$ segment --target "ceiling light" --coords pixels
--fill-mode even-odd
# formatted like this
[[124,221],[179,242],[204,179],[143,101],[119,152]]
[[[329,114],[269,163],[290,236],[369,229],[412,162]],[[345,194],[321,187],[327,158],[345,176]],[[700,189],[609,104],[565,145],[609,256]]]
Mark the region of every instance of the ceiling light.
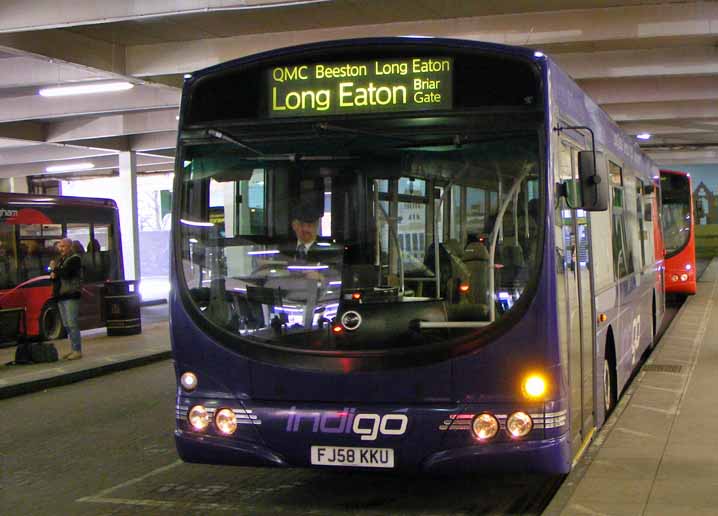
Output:
[[641,140],[648,140],[651,138],[651,134],[649,133],[639,133],[641,134],[637,134],[636,137],[637,138]]
[[87,94],[95,93],[121,91],[128,90],[134,87],[132,83],[124,81],[122,82],[88,83],[69,86],[64,86],[45,88],[39,90],[39,95],[46,97],[50,97]]
[[81,162],[77,163],[67,164],[51,166],[46,167],[45,171],[49,173],[60,172],[66,172],[87,170],[95,168],[94,164],[90,162]]

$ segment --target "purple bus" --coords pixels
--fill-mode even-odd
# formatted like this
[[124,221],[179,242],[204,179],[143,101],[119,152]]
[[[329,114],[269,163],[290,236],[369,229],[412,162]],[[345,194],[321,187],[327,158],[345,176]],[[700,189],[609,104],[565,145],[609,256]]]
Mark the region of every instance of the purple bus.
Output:
[[188,75],[183,90],[174,188],[171,333],[177,379],[176,446],[184,461],[217,464],[453,472],[465,470],[567,472],[610,412],[643,353],[651,347],[664,308],[662,265],[654,247],[657,213],[654,164],[552,60],[534,50],[466,41],[417,38],[385,38],[335,41],[282,49],[235,60]]

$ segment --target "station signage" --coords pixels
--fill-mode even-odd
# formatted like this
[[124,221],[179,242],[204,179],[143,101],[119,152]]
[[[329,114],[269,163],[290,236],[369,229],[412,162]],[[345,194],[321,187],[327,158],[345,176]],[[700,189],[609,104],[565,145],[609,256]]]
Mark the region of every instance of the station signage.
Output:
[[266,79],[270,118],[413,111],[440,110],[452,108],[452,89],[453,59],[446,57],[409,57],[356,62],[341,62],[302,64],[274,67],[267,70]]

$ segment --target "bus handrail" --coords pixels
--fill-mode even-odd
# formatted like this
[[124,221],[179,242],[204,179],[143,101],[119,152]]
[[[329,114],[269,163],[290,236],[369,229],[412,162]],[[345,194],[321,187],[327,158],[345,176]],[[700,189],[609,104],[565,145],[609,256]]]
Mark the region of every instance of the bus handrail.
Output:
[[[405,291],[404,276],[404,268],[402,250],[400,246],[396,232],[394,228],[392,219],[386,212],[379,202],[376,202],[376,206],[378,207],[387,223],[391,237],[393,243],[398,252],[399,264],[400,286],[400,295],[403,295]],[[395,220],[398,218],[394,217],[392,218]]]
[[509,203],[513,198],[524,179],[528,176],[530,168],[526,167],[524,171],[514,182],[506,196],[498,212],[492,229],[490,250],[489,257],[489,288],[490,292],[489,307],[490,313],[489,322],[495,322],[495,304],[494,300],[495,294],[495,253],[498,234],[498,229],[502,224],[502,220]]

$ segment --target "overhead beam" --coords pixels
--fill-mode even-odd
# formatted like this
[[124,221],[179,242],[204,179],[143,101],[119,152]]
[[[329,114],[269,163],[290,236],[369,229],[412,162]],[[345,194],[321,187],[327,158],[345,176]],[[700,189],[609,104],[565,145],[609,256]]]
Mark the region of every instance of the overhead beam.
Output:
[[106,155],[115,153],[111,151],[69,146],[50,144],[42,144],[26,147],[16,147],[4,149],[0,149],[0,165],[23,164],[84,158]]
[[603,106],[612,119],[616,121],[661,120],[666,120],[692,118],[698,119],[705,118],[714,118],[718,117],[718,103],[714,101],[681,101],[677,102],[654,102],[623,104],[612,104]]
[[656,135],[664,134],[681,133],[685,134],[718,131],[718,119],[707,118],[699,121],[686,119],[674,119],[662,121],[658,120],[647,120],[643,122],[620,122],[619,125],[626,133],[633,135],[645,132]]
[[[125,50],[123,46],[105,42],[68,31],[54,30],[46,31],[10,33],[0,34],[0,46],[50,58],[59,59],[65,62],[77,64],[121,75],[125,75]],[[28,13],[37,13],[34,5],[25,7]],[[87,6],[88,2],[81,2],[77,5]],[[0,8],[0,20],[4,17]]]
[[[0,165],[0,178],[17,177],[24,177],[30,175],[45,175],[47,166],[67,164],[66,160],[58,161],[49,160],[40,162],[19,164],[12,164]],[[138,170],[142,172],[172,171],[175,161],[171,158],[147,156],[137,154]],[[110,170],[118,168],[118,154],[101,156],[93,156],[89,158],[85,158],[94,164],[93,171]]]
[[40,119],[141,110],[150,110],[168,108],[178,108],[181,92],[164,87],[159,88],[141,85],[130,90],[105,94],[48,98],[37,95],[28,95],[17,97],[0,99],[0,123],[24,120]]
[[701,76],[652,78],[625,78],[593,79],[579,81],[579,85],[597,102],[602,105],[641,102],[663,102],[693,100],[705,100],[718,99],[718,75],[714,76]]
[[[80,117],[51,123],[47,125],[47,140],[54,142],[67,142],[92,138],[100,138],[176,130],[178,123],[177,118],[178,108],[173,108],[120,113],[104,115]],[[0,129],[4,126],[0,125]]]
[[709,164],[718,164],[718,149],[706,149],[704,150],[667,150],[669,151],[657,150],[647,151],[647,154],[660,166],[674,165]]
[[616,78],[650,76],[655,77],[666,77],[684,75],[697,75],[718,74],[718,49],[714,46],[682,46],[673,48],[639,49],[601,52],[557,54],[549,54],[575,79]]
[[270,7],[275,4],[291,4],[293,0],[195,0],[191,2],[168,2],[164,0],[144,0],[140,2],[119,2],[115,0],[95,0],[91,2],[78,2],[74,0],[34,0],[30,10],[26,0],[4,0],[0,12],[0,32],[19,31],[59,28],[78,25],[101,24],[130,20],[139,20],[149,18],[235,9],[249,9],[263,7]]
[[44,141],[46,138],[46,125],[40,122],[24,121],[22,122],[13,122],[0,124],[0,138],[6,138],[29,141]]
[[112,152],[120,152],[129,150],[130,146],[129,138],[125,136],[114,136],[116,137],[96,138],[72,141],[71,145],[80,148],[86,148],[102,150],[106,150]]
[[25,56],[2,59],[2,74],[0,74],[0,89],[33,86],[41,86],[59,83],[102,79],[107,76],[93,69],[44,58]]
[[126,73],[137,76],[169,75],[188,72],[242,56],[285,46],[326,40],[383,35],[418,35],[460,38],[534,47],[549,44],[572,42],[597,42],[633,39],[650,39],[668,37],[696,38],[715,35],[713,27],[718,20],[718,4],[702,2],[675,4],[645,5],[599,9],[582,9],[459,18],[323,28],[308,30],[277,32],[221,38],[130,46],[126,50]]
[[147,153],[167,149],[175,149],[177,142],[177,131],[167,131],[165,132],[148,133],[135,135],[129,137],[130,148],[134,151]]

